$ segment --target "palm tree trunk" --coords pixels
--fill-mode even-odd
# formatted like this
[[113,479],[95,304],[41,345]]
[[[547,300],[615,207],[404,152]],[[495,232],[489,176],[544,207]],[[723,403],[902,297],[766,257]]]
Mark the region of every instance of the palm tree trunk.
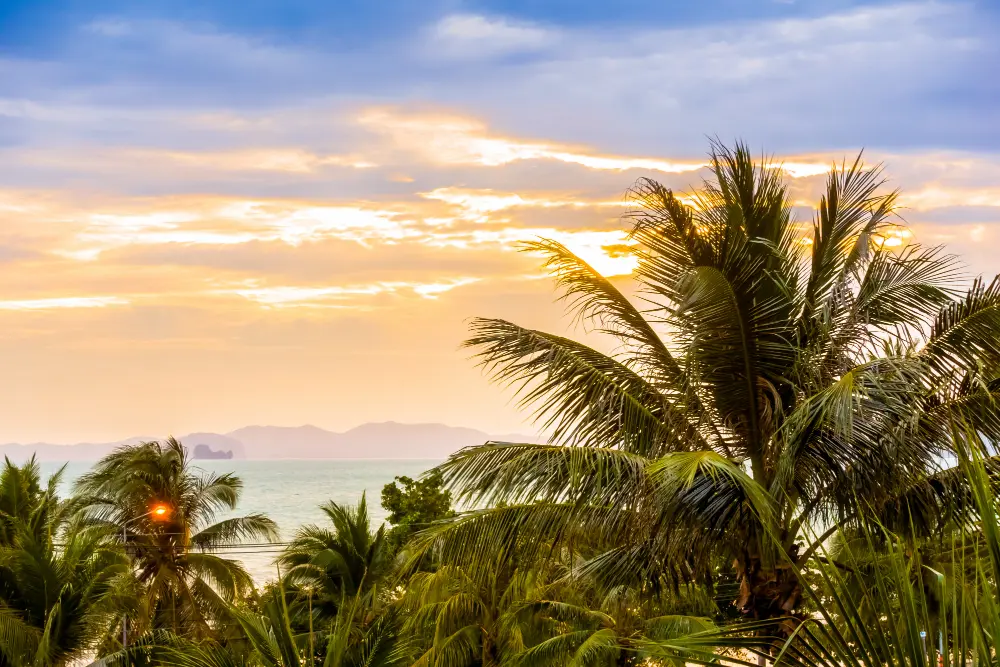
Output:
[[482,658],[481,658],[483,667],[493,667],[496,663],[496,662],[493,656],[492,645],[489,634],[485,632],[485,630],[481,629],[482,643]]
[[314,641],[313,615],[312,606],[312,599],[313,591],[311,587],[308,589],[309,593],[309,598],[308,602],[309,606],[308,610],[309,626],[309,649],[310,653],[309,664],[314,666],[316,659]]
[[754,554],[747,551],[734,563],[740,582],[740,594],[735,603],[744,615],[755,620],[786,619],[775,629],[782,635],[786,636],[792,632],[796,626],[797,611],[800,605],[803,593],[802,585],[795,570],[790,564],[776,563],[765,564],[758,554]]

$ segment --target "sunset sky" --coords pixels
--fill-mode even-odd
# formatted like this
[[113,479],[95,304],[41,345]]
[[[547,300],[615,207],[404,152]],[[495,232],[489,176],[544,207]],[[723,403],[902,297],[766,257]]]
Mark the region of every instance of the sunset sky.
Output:
[[828,165],[863,148],[869,162],[884,161],[915,241],[961,254],[971,275],[1000,272],[1000,3],[868,3],[843,0],[575,1],[349,0],[118,2],[4,2],[0,11],[0,442],[78,442],[232,429],[249,424],[315,425],[340,431],[366,421],[437,421],[500,433],[532,430],[504,391],[489,384],[459,347],[471,315],[501,316],[529,326],[565,331],[568,324],[534,258],[515,251],[519,241],[544,236],[560,240],[606,274],[626,281],[632,262],[622,255],[624,192],[638,177],[651,176],[684,191],[702,180],[708,137],[738,138],[783,161],[800,217],[806,221]]

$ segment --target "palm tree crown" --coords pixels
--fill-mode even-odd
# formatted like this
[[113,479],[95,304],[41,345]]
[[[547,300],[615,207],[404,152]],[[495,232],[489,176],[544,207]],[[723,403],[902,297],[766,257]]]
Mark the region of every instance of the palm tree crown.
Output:
[[[641,308],[611,281],[555,241],[532,242],[527,249],[543,253],[573,315],[599,337],[617,339],[618,349],[610,355],[571,339],[493,319],[475,319],[469,344],[494,380],[513,387],[553,438],[550,445],[491,443],[462,451],[438,468],[466,501],[493,509],[472,512],[427,534],[427,545],[443,536],[445,558],[497,558],[543,543],[524,537],[532,534],[566,545],[587,543],[591,557],[585,569],[610,585],[669,577],[690,581],[710,580],[708,562],[735,561],[741,589],[737,603],[747,615],[767,619],[796,609],[802,592],[795,578],[775,565],[773,546],[806,560],[829,533],[869,513],[910,530],[931,529],[966,509],[959,494],[942,493],[956,477],[942,463],[956,449],[948,420],[961,416],[989,437],[999,437],[1000,283],[975,282],[966,294],[956,291],[961,274],[953,258],[934,248],[897,244],[896,192],[884,192],[880,168],[868,169],[859,160],[833,168],[811,225],[797,222],[779,169],[754,161],[746,147],[713,145],[710,182],[684,201],[655,181],[642,178],[629,193],[636,208],[629,214]],[[479,543],[497,548],[484,555]]]
[[[77,491],[85,505],[83,512],[88,523],[111,527],[117,539],[124,540],[126,551],[132,558],[137,578],[144,591],[143,610],[129,621],[140,631],[149,628],[168,628],[183,635],[208,636],[213,622],[227,609],[226,604],[252,588],[252,580],[241,564],[210,553],[213,549],[245,540],[273,540],[278,536],[274,522],[259,513],[217,521],[219,514],[235,510],[242,488],[241,479],[231,474],[200,474],[193,469],[183,444],[172,438],[163,443],[149,442],[120,448],[103,459],[77,482]],[[165,517],[156,517],[150,510],[159,504],[169,509]]]
[[390,566],[391,552],[384,525],[372,532],[366,498],[363,494],[357,506],[344,506],[331,501],[320,507],[331,526],[308,525],[299,529],[295,537],[277,560],[283,572],[288,591],[313,596],[307,603],[318,622],[330,622],[337,614],[339,609],[346,601],[358,598],[362,600],[365,608],[370,608],[376,603],[380,585]]
[[43,486],[38,464],[33,459],[22,466],[15,466],[8,459],[0,473],[0,666],[15,665],[57,667],[83,658],[101,641],[122,597],[127,597],[126,562],[121,551],[107,541],[107,532],[99,527],[81,527],[72,521],[73,501],[60,501],[55,493],[62,471],[52,476]]

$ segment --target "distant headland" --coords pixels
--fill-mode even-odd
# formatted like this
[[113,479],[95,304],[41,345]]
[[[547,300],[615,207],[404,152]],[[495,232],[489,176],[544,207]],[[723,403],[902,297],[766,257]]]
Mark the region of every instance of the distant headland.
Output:
[[233,450],[221,451],[222,450],[216,451],[211,449],[208,445],[202,444],[198,444],[193,448],[192,455],[193,458],[199,460],[228,460],[233,458]]

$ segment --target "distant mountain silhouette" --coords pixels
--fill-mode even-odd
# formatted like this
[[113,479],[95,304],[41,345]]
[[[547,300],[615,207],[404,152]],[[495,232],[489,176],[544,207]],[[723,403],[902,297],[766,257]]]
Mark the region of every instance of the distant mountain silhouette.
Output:
[[[481,444],[490,440],[509,442],[539,442],[538,437],[513,434],[493,436],[475,429],[449,426],[436,423],[406,424],[391,422],[367,423],[342,433],[333,432],[311,425],[295,427],[265,426],[248,426],[225,434],[211,433],[194,433],[178,438],[192,451],[232,452],[234,459],[407,459],[442,459],[464,447]],[[94,461],[109,453],[118,446],[156,439],[151,437],[136,437],[123,441],[108,443],[84,443],[72,445],[58,445],[45,443],[0,445],[0,456],[7,456],[15,461],[22,461],[34,454],[42,461]]]
[[122,441],[111,443],[82,443],[71,445],[61,445],[45,443],[17,444],[8,444],[0,445],[0,456],[5,456],[17,463],[28,459],[34,454],[39,461],[94,461],[109,453],[116,447],[128,444],[133,444],[154,439],[150,437],[134,437]]
[[335,433],[310,425],[295,427],[249,426],[226,434],[242,443],[248,459],[298,458],[361,458],[386,459],[419,458],[442,459],[464,447],[483,443],[494,438],[483,431],[434,423],[420,424],[403,424],[395,422],[365,423],[343,433]]
[[193,449],[193,458],[200,460],[229,460],[233,458],[233,451],[231,450],[224,451],[220,450],[216,451],[211,449],[208,445],[202,444],[198,444]]

